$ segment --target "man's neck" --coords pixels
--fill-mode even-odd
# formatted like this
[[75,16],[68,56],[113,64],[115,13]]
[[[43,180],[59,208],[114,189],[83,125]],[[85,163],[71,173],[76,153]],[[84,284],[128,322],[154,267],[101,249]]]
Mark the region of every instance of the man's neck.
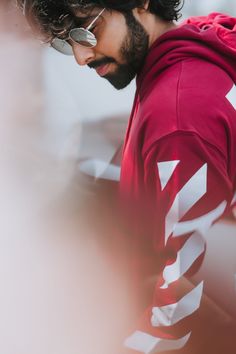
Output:
[[165,33],[178,27],[177,26],[174,22],[169,22],[161,20],[157,20],[155,26],[151,26],[149,30],[149,47],[161,36]]

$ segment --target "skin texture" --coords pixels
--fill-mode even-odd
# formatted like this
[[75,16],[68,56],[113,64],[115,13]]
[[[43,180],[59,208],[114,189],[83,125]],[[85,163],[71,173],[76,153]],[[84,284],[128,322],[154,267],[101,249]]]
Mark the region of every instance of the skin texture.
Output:
[[[73,49],[75,59],[79,65],[86,65],[97,70],[97,73],[105,78],[117,89],[121,89],[127,86],[140,70],[147,54],[148,50],[155,40],[162,34],[168,30],[172,29],[176,26],[171,22],[163,21],[159,19],[145,8],[141,9],[137,8],[132,11],[132,14],[126,15],[116,11],[110,11],[106,10],[97,21],[95,26],[92,30],[97,39],[97,43],[96,47],[90,48],[83,47],[76,43],[71,42]],[[101,9],[94,9],[92,15],[96,16]]]

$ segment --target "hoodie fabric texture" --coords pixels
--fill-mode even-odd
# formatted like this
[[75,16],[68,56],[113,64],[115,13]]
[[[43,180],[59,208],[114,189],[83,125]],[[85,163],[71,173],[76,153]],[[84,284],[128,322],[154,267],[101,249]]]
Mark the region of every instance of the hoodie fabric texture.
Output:
[[190,278],[198,270],[206,250],[206,240],[204,236],[209,229],[219,218],[228,213],[236,201],[236,29],[236,19],[219,13],[213,13],[208,16],[190,18],[178,27],[167,32],[157,39],[150,49],[142,70],[137,78],[137,90],[124,144],[120,186],[121,193],[126,203],[129,219],[135,221],[131,228],[133,232],[131,241],[132,259],[137,297],[141,296],[144,279],[153,274],[159,274],[150,303],[140,320],[125,342],[125,346],[133,351],[149,354],[167,350],[179,349],[188,346],[194,333],[192,322],[201,307],[201,302],[204,291],[204,279],[184,292],[179,291],[184,278]]

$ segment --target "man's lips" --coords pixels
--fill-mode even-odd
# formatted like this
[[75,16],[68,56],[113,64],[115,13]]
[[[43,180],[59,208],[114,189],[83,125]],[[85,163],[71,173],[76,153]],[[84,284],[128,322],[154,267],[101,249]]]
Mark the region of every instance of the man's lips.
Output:
[[110,64],[111,63],[106,63],[108,64],[103,64],[99,66],[96,68],[96,72],[101,76],[105,76],[107,74]]

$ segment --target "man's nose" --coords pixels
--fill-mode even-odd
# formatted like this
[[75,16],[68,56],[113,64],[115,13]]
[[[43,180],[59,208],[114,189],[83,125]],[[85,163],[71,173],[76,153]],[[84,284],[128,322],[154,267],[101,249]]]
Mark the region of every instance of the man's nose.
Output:
[[79,44],[73,43],[72,47],[73,49],[74,56],[76,60],[79,65],[86,65],[88,64],[95,59],[95,53],[94,48],[85,47]]

